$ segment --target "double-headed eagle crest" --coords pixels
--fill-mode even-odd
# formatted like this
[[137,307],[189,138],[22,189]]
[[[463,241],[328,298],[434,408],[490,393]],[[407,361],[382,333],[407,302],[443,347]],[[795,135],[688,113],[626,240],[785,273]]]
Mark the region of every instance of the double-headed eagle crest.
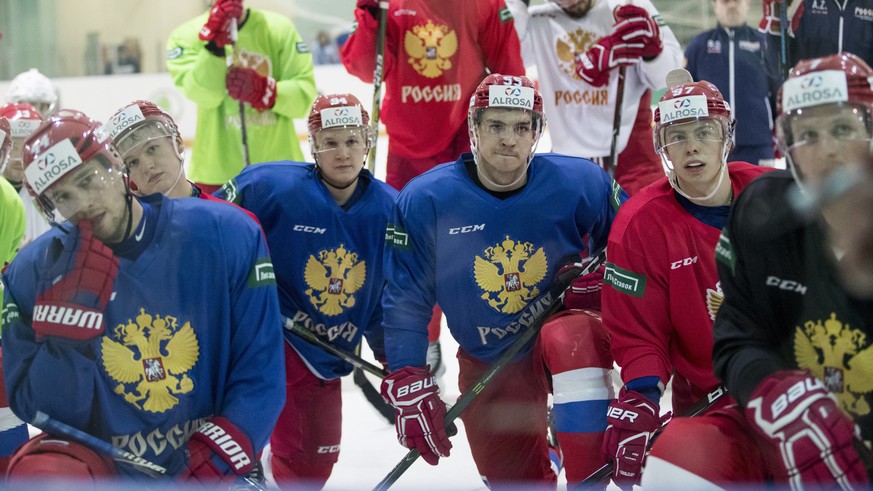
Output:
[[304,273],[304,278],[309,288],[305,292],[309,297],[311,303],[322,313],[329,316],[336,316],[343,312],[343,308],[352,308],[355,304],[355,298],[353,294],[363,286],[366,276],[366,266],[365,261],[358,261],[358,254],[346,250],[342,244],[335,250],[323,250],[318,252],[318,258],[312,255],[308,259]]
[[830,318],[824,321],[807,321],[802,328],[797,326],[794,341],[794,354],[798,366],[810,370],[815,377],[823,381],[828,390],[835,394],[842,407],[851,414],[861,416],[869,414],[871,409],[865,395],[873,390],[873,353],[866,339],[867,335],[859,329],[854,329],[838,320],[835,313],[831,313]]
[[442,72],[451,68],[452,64],[449,59],[457,52],[458,42],[455,31],[444,25],[436,25],[428,20],[427,24],[413,27],[411,31],[407,31],[404,38],[404,48],[409,56],[408,61],[418,73],[428,78],[435,78],[440,76]]
[[555,42],[555,48],[559,67],[565,73],[570,76],[575,80],[581,80],[576,71],[576,55],[586,52],[591,45],[597,40],[596,36],[592,33],[583,29],[579,29],[573,32],[570,32],[558,37]]
[[[119,342],[105,336],[102,340],[102,355],[104,368],[108,375],[118,383],[114,392],[123,396],[126,401],[139,409],[155,413],[162,413],[176,406],[180,400],[173,394],[187,394],[193,390],[194,384],[186,373],[194,367],[199,357],[199,345],[193,329],[188,321],[180,329],[176,317],[147,314],[142,307],[135,323],[129,319],[127,323],[116,326],[113,331]],[[129,392],[126,385],[136,384]]]
[[474,262],[474,276],[478,285],[484,292],[480,297],[500,313],[513,314],[522,310],[528,302],[539,294],[539,289],[535,286],[545,277],[548,267],[546,255],[541,247],[535,250],[535,246],[528,242],[516,242],[507,237],[499,244],[484,249],[484,257],[476,256]]

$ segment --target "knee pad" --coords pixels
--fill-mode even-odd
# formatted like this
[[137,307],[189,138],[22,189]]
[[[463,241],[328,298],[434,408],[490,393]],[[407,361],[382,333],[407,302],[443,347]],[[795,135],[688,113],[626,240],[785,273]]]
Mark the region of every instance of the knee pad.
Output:
[[555,374],[582,368],[596,367],[611,370],[613,366],[613,359],[610,349],[610,338],[598,312],[584,310],[578,311],[564,310],[553,316],[544,324],[538,340],[544,362],[550,373]]
[[12,457],[7,472],[7,480],[24,479],[46,479],[57,478],[87,480],[96,480],[103,478],[116,476],[115,467],[110,458],[99,454],[86,446],[70,441],[42,434],[25,443]]

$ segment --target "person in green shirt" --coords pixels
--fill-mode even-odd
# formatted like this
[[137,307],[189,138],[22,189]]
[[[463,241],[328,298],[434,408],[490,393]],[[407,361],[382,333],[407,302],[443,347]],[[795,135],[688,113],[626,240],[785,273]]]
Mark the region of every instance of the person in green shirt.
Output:
[[[239,100],[244,103],[244,120],[251,163],[281,160],[303,160],[292,118],[305,117],[316,95],[312,56],[290,19],[275,13],[244,7],[242,0],[215,0],[213,7],[207,12],[184,23],[173,30],[168,40],[167,65],[176,86],[190,99],[198,105],[196,130],[188,176],[203,191],[210,193],[239,173],[246,164],[242,142]],[[231,19],[237,19],[239,40],[232,46],[230,34]],[[233,66],[227,67],[226,56],[233,55]]]

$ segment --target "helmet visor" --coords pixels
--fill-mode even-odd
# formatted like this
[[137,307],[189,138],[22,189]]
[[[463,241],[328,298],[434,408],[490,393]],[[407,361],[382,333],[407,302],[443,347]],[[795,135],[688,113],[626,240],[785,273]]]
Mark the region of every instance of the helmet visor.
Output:
[[176,136],[174,132],[164,123],[158,120],[147,120],[138,124],[123,132],[114,139],[115,146],[123,159],[134,149],[152,140]]

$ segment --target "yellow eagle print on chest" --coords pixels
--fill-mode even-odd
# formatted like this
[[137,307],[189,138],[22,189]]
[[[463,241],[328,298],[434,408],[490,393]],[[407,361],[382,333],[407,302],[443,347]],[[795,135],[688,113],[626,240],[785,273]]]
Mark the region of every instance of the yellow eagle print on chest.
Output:
[[810,370],[815,377],[823,381],[828,390],[835,394],[841,406],[852,415],[863,416],[869,414],[871,409],[865,395],[873,390],[873,352],[868,344],[867,335],[859,329],[854,329],[838,320],[834,312],[826,321],[807,321],[802,328],[797,326],[794,339],[794,353],[798,367]]
[[305,292],[313,306],[317,308],[319,312],[329,316],[335,316],[341,314],[345,308],[352,308],[355,304],[355,298],[353,294],[363,286],[366,276],[366,266],[365,261],[358,261],[358,254],[347,251],[341,243],[340,248],[319,251],[317,256],[310,255],[305,267],[304,278],[308,287]]
[[507,235],[501,243],[485,248],[483,256],[476,256],[474,262],[474,276],[477,284],[484,292],[481,296],[493,309],[505,314],[513,314],[522,310],[528,302],[540,293],[536,285],[545,277],[548,267],[546,255],[541,247],[537,249],[530,242],[516,242]]
[[419,74],[428,78],[437,78],[445,71],[452,67],[452,63],[449,59],[456,53],[458,46],[457,34],[445,25],[436,25],[428,20],[427,24],[413,27],[411,31],[406,31],[404,39],[404,47],[408,57],[408,61]]
[[162,413],[175,407],[180,401],[175,395],[187,394],[193,390],[194,384],[188,373],[199,360],[199,344],[189,321],[179,328],[177,318],[172,316],[150,315],[141,308],[136,320],[117,325],[113,331],[120,343],[107,336],[102,339],[102,359],[105,372],[117,383],[115,393],[123,396],[126,401],[139,409],[154,413]]
[[592,33],[583,29],[578,29],[575,31],[566,33],[556,38],[555,45],[556,58],[559,66],[563,72],[575,80],[581,80],[576,71],[576,55],[586,52],[595,41],[597,41],[597,37]]

